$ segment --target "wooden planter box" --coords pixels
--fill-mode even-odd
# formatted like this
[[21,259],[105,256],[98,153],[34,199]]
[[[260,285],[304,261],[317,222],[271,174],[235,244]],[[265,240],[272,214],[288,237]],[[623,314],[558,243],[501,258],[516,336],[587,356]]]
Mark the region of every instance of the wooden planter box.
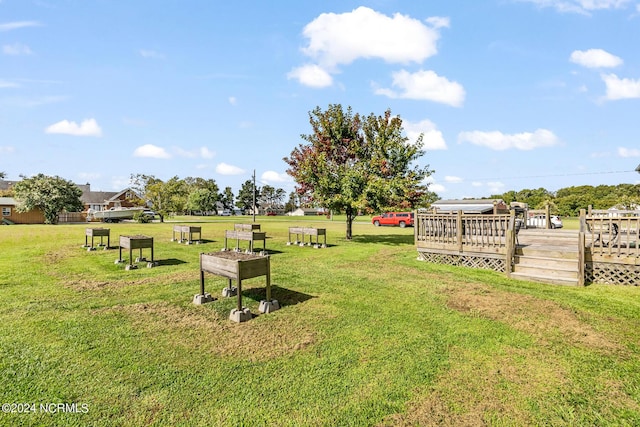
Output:
[[[185,241],[187,245],[194,241],[193,235],[197,233],[198,235],[198,240],[195,242],[198,243],[202,240],[201,231],[201,227],[197,226],[174,225],[172,235],[172,241],[177,241],[181,243]],[[176,232],[179,233],[180,238],[176,240]]]
[[234,224],[234,230],[241,231],[260,231],[261,227],[260,224],[252,223],[248,224]]
[[266,301],[271,301],[270,260],[269,256],[261,256],[250,254],[226,251],[212,253],[202,253],[200,256],[200,294],[205,296],[204,275],[205,272],[224,277],[229,279],[229,289],[233,280],[237,282],[237,312],[246,312],[242,305],[242,280],[262,276],[266,276]]
[[153,237],[143,236],[145,235],[125,236],[121,235],[119,239],[119,258],[115,263],[122,262],[122,249],[129,249],[129,262],[127,269],[137,268],[133,264],[132,253],[133,249],[138,249],[140,254],[137,261],[146,261],[146,259],[142,257],[142,249],[149,248],[151,252],[151,259],[146,266],[150,268],[156,265],[154,259],[154,247],[153,249],[154,242]]
[[[94,249],[94,237],[100,237],[100,246],[104,246],[103,243],[103,237],[107,237],[107,244],[104,249],[110,248],[110,229],[106,228],[86,228],[85,235],[85,246],[83,247],[88,247],[90,251]],[[91,237],[91,246],[88,245],[88,238]]]
[[249,244],[249,251],[252,252],[254,251],[254,242],[258,241],[262,241],[262,252],[264,253],[266,250],[266,232],[251,231],[225,230],[225,236],[224,251],[228,250],[228,239],[236,239],[236,244],[235,249],[239,250],[240,241],[247,241]]
[[[305,246],[305,236],[309,236],[309,246],[312,246],[316,248],[326,248],[326,229],[322,228],[300,227],[289,227],[289,235],[287,245],[296,244],[294,245]],[[292,242],[291,237],[292,233],[296,235],[296,240]],[[323,236],[323,244],[319,244],[319,236]],[[315,244],[313,241],[313,236],[315,236]],[[302,236],[300,240],[298,240],[298,236]]]

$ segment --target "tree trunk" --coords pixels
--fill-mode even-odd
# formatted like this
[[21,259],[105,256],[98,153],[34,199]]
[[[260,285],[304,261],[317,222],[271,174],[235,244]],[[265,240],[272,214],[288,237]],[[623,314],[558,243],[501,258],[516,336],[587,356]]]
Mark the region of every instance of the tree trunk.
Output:
[[353,215],[353,210],[351,207],[347,207],[346,210],[346,222],[347,220],[346,239],[348,240],[352,240],[352,225],[354,216]]

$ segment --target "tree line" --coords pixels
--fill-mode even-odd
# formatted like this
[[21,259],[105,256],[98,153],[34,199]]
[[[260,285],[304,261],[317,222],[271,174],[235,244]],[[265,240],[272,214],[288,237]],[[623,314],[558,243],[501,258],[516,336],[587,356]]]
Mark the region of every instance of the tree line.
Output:
[[[231,211],[238,208],[245,212],[251,209],[254,203],[254,193],[256,208],[294,210],[299,200],[294,193],[289,194],[289,199],[285,202],[286,194],[285,190],[267,185],[254,187],[253,181],[248,180],[243,183],[236,196],[230,186],[221,191],[215,180],[198,177],[187,177],[182,179],[176,176],[165,181],[151,175],[131,174],[130,187],[135,195],[129,200],[132,204],[151,208],[159,215],[162,222],[166,216],[177,214],[218,214],[219,208]],[[21,212],[39,209],[43,212],[45,223],[51,224],[56,223],[60,212],[78,212],[85,209],[81,200],[82,192],[76,184],[58,176],[48,176],[41,173],[31,177],[21,176],[22,180],[16,183],[8,190],[1,192],[0,196],[13,196],[18,202],[17,210]],[[0,171],[0,179],[4,179],[6,174]]]
[[620,209],[640,209],[640,184],[618,184],[616,185],[603,185],[593,186],[587,185],[566,187],[553,192],[543,188],[533,189],[525,189],[518,191],[509,191],[502,194],[496,194],[489,197],[502,199],[508,204],[512,202],[523,202],[528,204],[531,209],[542,209],[548,203],[552,212],[561,216],[578,216],[581,209],[588,209],[589,205],[594,209],[608,209],[615,206]]
[[[255,204],[256,208],[283,208],[289,212],[298,207],[319,207],[346,214],[346,238],[351,240],[353,219],[359,214],[426,207],[440,198],[429,187],[425,179],[435,172],[428,167],[415,164],[424,155],[422,134],[414,142],[405,137],[401,118],[387,110],[381,115],[370,114],[366,116],[354,113],[350,106],[346,110],[339,104],[330,104],[326,110],[317,107],[309,113],[310,134],[299,135],[302,141],[283,161],[288,165],[287,171],[297,185],[286,201],[286,191],[269,186],[255,187],[251,180],[245,181],[235,196],[230,186],[221,191],[214,180],[195,177],[180,178],[175,176],[165,181],[151,175],[131,174],[131,188],[140,196],[139,205],[150,205],[162,219],[170,214],[217,213],[219,204],[225,209],[231,210],[236,207],[246,212]],[[605,209],[615,206],[628,209],[640,206],[640,184],[620,184],[613,185],[567,187],[552,193],[544,188],[505,192],[488,198],[502,198],[506,202],[525,202],[533,209],[539,209],[548,204],[554,213],[564,216],[576,216],[590,205],[597,209]],[[20,209],[39,207],[36,203],[46,203],[47,198],[36,197],[35,189],[47,188],[42,175],[22,180],[22,185],[13,186],[17,198],[21,203]],[[46,207],[45,212],[76,207],[75,200],[64,200],[64,194],[74,199],[76,192],[64,190],[54,208]],[[61,187],[75,185],[58,177],[53,177]],[[31,184],[37,177],[39,187]],[[0,179],[6,175],[0,171]]]

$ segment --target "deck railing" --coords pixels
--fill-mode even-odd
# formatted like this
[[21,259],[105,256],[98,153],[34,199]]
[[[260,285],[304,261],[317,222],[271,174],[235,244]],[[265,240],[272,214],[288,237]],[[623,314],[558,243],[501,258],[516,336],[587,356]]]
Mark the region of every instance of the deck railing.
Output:
[[516,245],[515,214],[514,210],[509,214],[464,214],[460,211],[456,213],[444,214],[419,212],[415,214],[414,228],[416,245],[422,259],[433,257],[446,260],[457,265],[466,265],[471,267],[488,268],[498,271],[503,271],[510,277],[512,268]]
[[635,259],[634,263],[640,260],[640,210],[624,210],[610,211],[589,209],[589,212],[581,211],[580,222],[580,233],[584,233],[585,239],[585,246],[589,248],[592,256],[609,258],[614,257],[622,259],[630,258]]
[[513,214],[463,214],[460,212],[451,214],[416,213],[415,218],[415,238],[418,246],[426,246],[433,245],[437,247],[446,246],[450,248],[457,248],[460,252],[467,251],[487,250],[497,252],[502,252],[512,243],[514,227]]

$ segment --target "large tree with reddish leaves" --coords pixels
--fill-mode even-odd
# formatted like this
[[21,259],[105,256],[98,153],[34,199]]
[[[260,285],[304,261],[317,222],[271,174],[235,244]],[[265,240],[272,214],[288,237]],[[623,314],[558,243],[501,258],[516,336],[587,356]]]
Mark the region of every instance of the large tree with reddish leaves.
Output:
[[326,208],[345,212],[347,217],[346,239],[352,239],[352,222],[359,211],[377,212],[394,209],[409,209],[415,207],[430,193],[424,179],[433,173],[428,166],[422,167],[414,164],[424,153],[422,135],[414,142],[409,142],[407,137],[403,135],[402,121],[399,116],[392,117],[390,109],[381,116],[371,115],[364,117],[353,113],[350,106],[345,112],[340,104],[331,104],[325,112],[317,106],[309,115],[312,133],[300,137],[307,142],[299,145],[284,160],[289,166],[287,173],[293,177],[297,184],[296,190],[300,196],[309,198],[316,204]]

